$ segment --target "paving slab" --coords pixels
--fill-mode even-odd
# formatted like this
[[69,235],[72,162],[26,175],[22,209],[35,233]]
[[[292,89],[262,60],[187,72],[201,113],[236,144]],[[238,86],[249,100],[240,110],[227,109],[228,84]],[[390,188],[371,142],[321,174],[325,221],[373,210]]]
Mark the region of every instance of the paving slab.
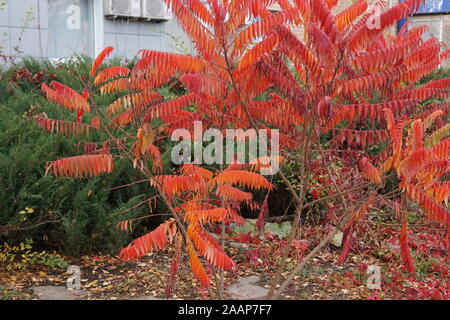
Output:
[[236,282],[229,287],[229,292],[232,299],[239,300],[257,300],[264,299],[268,293],[268,289],[265,288],[256,284],[262,280],[259,276],[248,276],[239,278]]
[[[168,299],[163,298],[159,298],[151,296],[144,296],[140,297],[135,297],[130,300],[166,300]],[[170,299],[168,300],[173,300],[174,299]]]
[[34,293],[38,296],[40,300],[77,300],[81,299],[87,295],[86,291],[80,290],[70,290],[65,287],[61,286],[39,286],[31,288]]

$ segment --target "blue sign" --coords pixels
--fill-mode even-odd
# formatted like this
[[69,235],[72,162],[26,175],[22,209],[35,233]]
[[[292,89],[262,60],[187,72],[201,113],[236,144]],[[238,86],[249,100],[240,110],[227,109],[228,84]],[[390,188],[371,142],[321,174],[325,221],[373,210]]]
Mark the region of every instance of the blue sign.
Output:
[[424,14],[445,13],[449,13],[450,11],[450,0],[426,0],[425,4],[421,5],[419,9],[416,13],[417,14]]
[[[414,13],[416,14],[429,14],[450,13],[450,0],[426,0],[425,4],[421,5],[417,12]],[[398,22],[398,30],[400,30],[403,25],[406,21],[408,19],[403,19]],[[401,3],[405,0],[400,0]]]

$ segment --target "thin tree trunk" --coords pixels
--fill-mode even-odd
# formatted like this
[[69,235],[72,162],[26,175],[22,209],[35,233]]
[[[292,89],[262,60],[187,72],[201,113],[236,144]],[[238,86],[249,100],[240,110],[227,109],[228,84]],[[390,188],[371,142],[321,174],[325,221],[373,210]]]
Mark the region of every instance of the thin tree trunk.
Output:
[[278,299],[281,294],[291,282],[294,278],[306,265],[321,249],[327,245],[339,230],[342,225],[349,219],[353,212],[348,212],[341,221],[338,226],[334,227],[328,235],[303,259],[291,273],[286,280],[284,280],[280,287],[272,296],[268,297],[269,300],[273,300]]

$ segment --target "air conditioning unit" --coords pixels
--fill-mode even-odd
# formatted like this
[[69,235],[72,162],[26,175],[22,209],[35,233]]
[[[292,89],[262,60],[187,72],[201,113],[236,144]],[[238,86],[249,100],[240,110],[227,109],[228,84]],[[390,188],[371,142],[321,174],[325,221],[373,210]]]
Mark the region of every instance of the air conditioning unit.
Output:
[[104,0],[104,13],[106,17],[128,17],[139,18],[141,15],[141,7],[140,0]]
[[141,4],[142,18],[154,21],[166,21],[172,19],[172,13],[163,0],[141,0]]

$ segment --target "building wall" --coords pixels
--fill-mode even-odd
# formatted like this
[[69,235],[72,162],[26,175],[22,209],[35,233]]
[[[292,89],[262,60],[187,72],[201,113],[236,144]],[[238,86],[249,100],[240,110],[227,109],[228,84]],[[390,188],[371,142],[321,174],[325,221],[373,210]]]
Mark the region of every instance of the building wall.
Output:
[[[416,15],[409,19],[412,26],[428,25],[428,29],[425,31],[424,38],[427,39],[432,37],[436,37],[445,45],[447,49],[450,49],[450,14],[444,15]],[[443,68],[450,68],[450,59],[447,59],[442,65]]]
[[[55,57],[49,49],[54,47],[55,43],[48,45],[52,37],[51,22],[49,28],[49,19],[54,19],[49,14],[49,0],[6,0],[6,6],[1,6],[4,0],[0,0],[0,53],[2,52],[6,55],[25,55],[37,58],[51,58]],[[139,49],[145,48],[168,51],[174,51],[187,50],[193,53],[193,45],[178,26],[175,17],[171,21],[158,23],[137,21],[122,19],[109,20],[104,18],[102,11],[100,17],[103,31],[100,36],[101,40],[97,37],[96,41],[99,47],[112,46],[116,48],[115,53],[120,56],[131,58],[136,54]],[[413,26],[427,24],[429,28],[426,33],[426,37],[434,36],[440,39],[450,49],[450,15],[446,15],[416,15],[409,19]],[[340,12],[353,2],[350,0],[340,0],[333,10],[334,13]],[[296,28],[295,32],[301,39],[303,36],[303,28]],[[397,4],[399,0],[387,0],[390,6]],[[443,66],[450,69],[450,63],[448,59]],[[275,11],[280,9],[276,4],[271,9]],[[83,52],[92,56],[94,52]],[[390,30],[395,33],[396,26]],[[76,2],[81,0],[64,0]],[[57,43],[57,47],[65,44]],[[91,1],[103,1],[101,0],[87,0]]]
[[122,56],[130,57],[137,53],[139,49],[145,49],[160,50],[172,52],[182,52],[184,51],[193,52],[193,45],[187,38],[182,30],[178,27],[175,17],[168,22],[153,23],[136,21],[132,21],[124,19],[104,20],[104,46],[112,46],[116,48],[116,53]]
[[[110,20],[105,18],[101,9],[103,0],[57,0],[64,4],[77,4],[81,1],[99,1],[100,8],[94,17],[96,22],[82,23],[82,30],[78,33],[93,32],[94,26],[99,28],[103,31],[95,37],[90,45],[82,43],[66,50],[72,53],[82,53],[92,56],[102,47],[109,46],[114,46],[116,55],[123,57],[132,58],[139,49],[146,48],[173,52],[183,50],[193,51],[193,46],[178,25],[175,17],[166,22],[133,21],[129,19],[118,19]],[[55,34],[62,31],[57,27],[53,27],[56,18],[51,9],[51,0],[6,0],[6,4],[2,6],[4,0],[0,0],[0,53],[17,56],[30,56],[36,58],[62,58],[61,54],[55,53],[66,46],[65,40],[72,41],[70,31],[66,35],[67,39],[55,39]],[[57,14],[59,19],[70,19],[70,14],[63,11]],[[65,21],[57,26],[65,26]]]
[[[420,14],[408,18],[412,27],[420,25],[426,25],[429,27],[424,36],[425,41],[431,37],[436,37],[444,44],[447,49],[450,49],[450,14],[442,14],[426,15]],[[344,10],[349,6],[354,3],[354,0],[339,0],[336,6],[332,10],[333,14],[336,14]],[[301,27],[295,27],[294,32],[298,37],[302,39],[304,35],[304,29]],[[400,0],[386,0],[389,7],[391,7],[398,4]],[[450,68],[450,59],[447,59],[441,66],[445,68]],[[396,25],[387,30],[392,33],[397,33],[397,27]],[[275,11],[280,10],[279,6],[277,4],[271,8]],[[368,0],[372,3],[379,1],[377,0]],[[450,1],[450,0],[443,0],[446,1]]]
[[0,44],[1,50],[7,55],[13,55],[23,52],[23,54],[35,57],[47,57],[48,21],[48,17],[47,0],[8,0],[4,6],[0,7]]

